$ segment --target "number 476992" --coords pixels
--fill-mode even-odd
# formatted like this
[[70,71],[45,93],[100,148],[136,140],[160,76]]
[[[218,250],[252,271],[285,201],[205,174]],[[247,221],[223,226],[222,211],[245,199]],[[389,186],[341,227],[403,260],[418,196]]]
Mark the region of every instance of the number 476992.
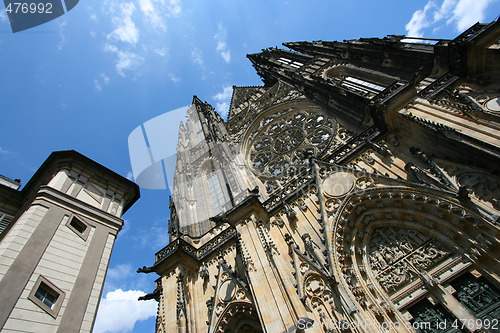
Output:
[[12,13],[16,14],[20,13],[27,14],[34,14],[36,13],[41,14],[45,13],[48,14],[52,14],[52,7],[53,7],[52,3],[37,3],[18,2],[16,3],[9,3],[7,7],[6,6],[6,11],[10,14]]

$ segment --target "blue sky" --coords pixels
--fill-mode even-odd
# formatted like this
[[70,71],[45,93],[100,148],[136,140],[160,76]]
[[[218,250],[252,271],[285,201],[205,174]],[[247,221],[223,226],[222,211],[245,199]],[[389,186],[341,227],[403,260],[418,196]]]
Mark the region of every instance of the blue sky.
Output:
[[[73,10],[55,20],[29,30],[12,34],[3,6],[0,10],[0,93],[1,98],[0,173],[11,178],[20,178],[24,185],[52,150],[74,149],[128,178],[133,178],[127,144],[128,135],[138,126],[162,113],[190,104],[194,95],[209,102],[222,114],[226,114],[233,85],[248,86],[262,84],[245,55],[269,47],[280,46],[282,42],[308,40],[339,40],[400,34],[428,37],[451,38],[477,21],[490,22],[500,14],[500,0],[451,0],[311,1],[277,0],[273,1],[115,0],[82,0]],[[124,216],[126,223],[115,244],[95,332],[154,332],[156,304],[133,301],[141,294],[153,291],[156,276],[135,274],[136,268],[153,264],[155,253],[167,243],[168,191],[142,190],[142,197]]]

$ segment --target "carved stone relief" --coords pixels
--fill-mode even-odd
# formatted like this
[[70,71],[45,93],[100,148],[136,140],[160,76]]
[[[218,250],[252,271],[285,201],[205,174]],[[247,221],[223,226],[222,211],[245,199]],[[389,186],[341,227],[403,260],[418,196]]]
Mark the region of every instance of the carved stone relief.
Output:
[[465,186],[471,193],[477,197],[482,200],[491,202],[495,208],[500,209],[500,180],[497,178],[484,172],[479,172],[475,170],[471,170],[469,171],[463,171],[457,174],[457,181],[461,186]]
[[334,140],[337,130],[337,123],[320,108],[308,106],[302,108],[283,110],[272,113],[261,119],[257,128],[248,136],[248,145],[246,153],[249,164],[255,174],[265,182],[267,192],[270,193],[277,189],[282,182],[300,172],[296,168],[307,164],[309,156],[320,156],[325,154]]
[[419,272],[425,271],[432,267],[450,255],[451,251],[443,244],[437,240],[435,240],[414,229],[410,229],[387,227],[382,227],[374,230],[371,236],[369,252],[368,256],[371,268],[380,284],[386,291],[390,293],[412,281],[418,277]]
[[249,319],[255,327],[255,331],[259,331],[260,327],[259,321],[252,298],[245,282],[228,266],[222,261],[219,267],[219,273],[217,277],[216,291],[214,296],[208,299],[207,304],[209,315],[209,319],[206,324],[209,325],[209,332],[225,332],[234,326],[239,326],[234,321],[240,317]]
[[304,289],[305,293],[310,301],[312,308],[314,309],[318,308],[322,304],[328,303],[332,296],[332,292],[325,282],[321,276],[314,274],[309,274],[304,281]]

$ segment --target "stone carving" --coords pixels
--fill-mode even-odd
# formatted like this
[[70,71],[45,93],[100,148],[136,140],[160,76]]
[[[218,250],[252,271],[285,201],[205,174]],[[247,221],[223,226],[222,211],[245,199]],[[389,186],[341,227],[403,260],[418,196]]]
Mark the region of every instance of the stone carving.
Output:
[[271,256],[280,254],[275,244],[269,234],[267,230],[263,225],[263,223],[259,223],[257,227],[257,230],[262,244],[265,250],[267,255]]
[[298,200],[297,204],[300,210],[304,212],[307,211],[307,205],[304,200],[300,199],[302,200]]
[[325,282],[319,275],[315,274],[309,274],[305,279],[304,283],[304,287],[305,293],[309,300],[311,304],[313,309],[315,309],[323,303],[327,303],[332,297],[332,293],[330,289]]
[[233,281],[229,279],[225,281],[224,281],[220,287],[219,291],[219,295],[220,299],[224,302],[230,302],[235,296],[237,287],[234,281]]
[[311,236],[307,233],[306,233],[301,236],[301,237],[304,243],[307,256],[317,263],[321,265],[325,263],[325,259],[320,250],[320,247],[312,240]]
[[484,110],[488,113],[490,113],[496,115],[500,115],[500,97],[496,96],[492,97],[488,96],[477,96],[475,99],[484,106]]
[[491,202],[495,208],[500,209],[500,183],[499,179],[493,176],[486,173],[473,170],[461,172],[457,176],[457,180],[460,185],[463,186],[473,193],[477,197],[482,200]]
[[250,330],[258,333],[259,323],[258,318],[255,313],[255,308],[248,286],[234,270],[223,261],[219,262],[219,272],[216,278],[218,279],[215,289],[216,289],[214,296],[210,297],[206,302],[208,310],[208,319],[207,324],[209,328],[208,332],[219,332],[234,331],[234,320],[238,321],[242,316],[249,317],[255,322],[255,330]]
[[[289,167],[300,165],[307,165],[309,155],[319,156],[325,153],[335,137],[337,125],[335,121],[327,116],[325,112],[318,108],[305,108],[275,113],[262,119],[260,126],[248,137],[249,147],[247,151],[247,157],[254,172],[264,180],[275,180],[292,176],[296,174],[297,170]],[[267,185],[268,193],[274,192],[275,188],[272,182]]]
[[449,87],[454,83],[459,80],[460,77],[452,74],[448,72],[444,74],[420,92],[419,95],[422,98],[430,100],[435,98]]
[[294,221],[297,220],[297,215],[293,208],[288,204],[284,204],[284,211],[287,217],[290,221]]
[[179,321],[183,320],[187,317],[187,313],[185,297],[184,283],[183,281],[184,277],[182,274],[178,274],[180,275],[177,275],[177,301],[176,306],[177,320]]
[[243,240],[241,236],[238,232],[237,237],[238,241],[237,242],[237,250],[240,255],[242,262],[244,266],[249,272],[251,271],[255,271],[255,266],[252,260],[248,250],[245,245]]
[[312,168],[308,166],[302,173],[290,180],[282,186],[281,191],[275,191],[279,186],[276,181],[269,181],[265,182],[266,188],[270,186],[273,188],[274,193],[264,203],[264,207],[269,211],[274,210],[277,206],[281,206],[288,196],[298,193],[306,193],[316,194],[316,189],[313,176],[312,175]]
[[282,214],[279,214],[275,216],[274,220],[274,224],[280,227],[282,227],[284,225],[284,221],[281,215]]
[[198,249],[194,247],[190,244],[179,238],[172,242],[161,250],[156,254],[156,258],[155,265],[159,264],[162,261],[173,255],[175,253],[180,250],[184,251],[187,254],[198,260],[202,259],[220,247],[221,245],[226,243],[237,236],[236,231],[232,228],[227,228],[207,243]]
[[375,274],[376,278],[382,287],[387,291],[392,291],[402,286],[418,277],[421,271],[425,271],[433,266],[449,255],[450,251],[440,242],[429,237],[414,229],[408,229],[388,227],[374,229],[371,239],[369,255],[370,265]]
[[207,280],[209,277],[209,273],[208,268],[205,262],[203,262],[201,267],[200,268],[200,277],[204,279],[202,280]]
[[325,208],[329,214],[330,215],[336,211],[339,206],[340,208],[340,200],[333,198],[328,198],[325,202]]

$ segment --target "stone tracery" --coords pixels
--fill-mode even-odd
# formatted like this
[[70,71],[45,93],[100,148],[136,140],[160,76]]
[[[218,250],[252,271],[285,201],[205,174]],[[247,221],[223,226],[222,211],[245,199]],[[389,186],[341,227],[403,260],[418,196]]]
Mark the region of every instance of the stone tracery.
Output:
[[283,180],[288,178],[296,172],[295,167],[307,164],[308,156],[320,156],[325,154],[332,143],[337,131],[337,122],[328,116],[321,108],[310,106],[300,108],[283,110],[270,113],[261,119],[257,127],[249,134],[246,152],[247,158],[252,169],[266,184],[268,193],[273,192]]
[[414,279],[420,271],[425,271],[445,258],[450,254],[445,245],[414,229],[408,229],[388,227],[382,227],[374,230],[372,234],[369,253],[370,263],[371,267],[375,274],[376,278],[383,288],[388,292],[400,287]]

